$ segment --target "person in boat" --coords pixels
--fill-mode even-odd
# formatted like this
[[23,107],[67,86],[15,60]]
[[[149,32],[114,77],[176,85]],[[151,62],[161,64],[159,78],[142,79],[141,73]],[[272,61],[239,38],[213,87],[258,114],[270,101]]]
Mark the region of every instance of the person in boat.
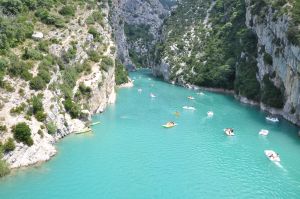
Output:
[[272,158],[274,158],[274,154],[272,153],[267,157]]

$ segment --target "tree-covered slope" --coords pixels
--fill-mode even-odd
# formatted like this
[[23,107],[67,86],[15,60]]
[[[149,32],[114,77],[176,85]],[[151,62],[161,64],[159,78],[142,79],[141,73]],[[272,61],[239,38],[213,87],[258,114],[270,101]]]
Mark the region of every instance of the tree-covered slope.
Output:
[[300,62],[299,45],[300,1],[296,0],[217,0],[213,1],[203,0],[185,0],[178,2],[177,8],[171,14],[164,24],[162,41],[156,46],[156,66],[152,68],[155,75],[162,76],[168,81],[182,85],[192,84],[200,86],[234,90],[237,95],[258,102],[262,102],[262,107],[273,107],[272,112],[282,114],[286,118],[296,123],[300,122],[299,115],[300,110],[299,103],[299,68]]
[[[112,38],[112,30],[108,21],[111,1],[83,0],[0,0],[0,158],[6,160],[10,167],[17,167],[24,166],[47,160],[56,153],[53,143],[58,139],[70,133],[81,130],[88,126],[91,114],[103,111],[107,104],[113,102],[115,98],[115,85],[127,82],[127,73],[119,62],[115,68],[115,62],[116,47]],[[0,173],[7,173],[6,164],[0,161]]]

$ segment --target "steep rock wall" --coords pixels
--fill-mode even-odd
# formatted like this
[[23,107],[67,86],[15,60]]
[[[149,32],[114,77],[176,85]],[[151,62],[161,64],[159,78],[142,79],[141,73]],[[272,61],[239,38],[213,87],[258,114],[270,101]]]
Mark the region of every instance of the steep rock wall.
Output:
[[[264,15],[261,15],[253,13],[253,0],[246,0],[247,9],[246,20],[247,27],[254,31],[258,38],[258,55],[257,59],[258,65],[258,69],[257,78],[261,84],[265,75],[273,76],[272,81],[276,87],[281,88],[284,92],[284,106],[282,110],[278,110],[269,108],[262,104],[261,107],[274,113],[282,114],[287,119],[299,125],[300,125],[300,62],[300,47],[294,45],[288,40],[287,33],[291,18],[287,13],[283,14],[278,14],[279,10],[275,10],[270,7],[265,8]],[[266,56],[270,57],[272,61],[266,62]]]
[[118,0],[113,0],[113,11],[111,15],[111,20],[114,31],[115,39],[117,47],[118,56],[122,63],[126,65],[129,69],[133,69],[135,66],[142,67],[148,67],[153,64],[153,55],[154,47],[157,42],[160,38],[161,32],[161,27],[166,16],[168,16],[170,8],[159,0],[149,0],[145,1],[135,0],[126,0],[122,1]]

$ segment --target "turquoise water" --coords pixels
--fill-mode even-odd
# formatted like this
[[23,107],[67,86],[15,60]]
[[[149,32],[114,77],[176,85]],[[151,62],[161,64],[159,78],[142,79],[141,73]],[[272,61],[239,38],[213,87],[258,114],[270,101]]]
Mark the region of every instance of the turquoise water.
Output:
[[[94,121],[102,121],[100,125],[94,127],[94,133],[89,135],[72,135],[62,140],[58,145],[58,155],[48,162],[40,166],[16,172],[12,175],[0,180],[0,199],[58,199],[91,199],[95,198],[130,199],[153,198],[157,199],[208,198],[300,198],[300,139],[297,135],[297,128],[284,121],[274,125],[265,121],[265,114],[254,108],[242,105],[229,96],[206,92],[204,96],[196,95],[196,91],[189,90],[149,78],[149,72],[137,72],[130,75],[135,79],[135,88],[119,90],[117,103],[109,107],[105,113],[94,117]],[[281,164],[277,165],[269,161],[262,152],[266,149],[272,149],[281,154]],[[234,127],[236,137],[226,137],[223,132],[224,127]],[[160,126],[169,120],[173,120],[179,125],[171,129],[165,129]],[[268,137],[262,137],[258,135],[259,129],[267,129],[271,132]],[[196,111],[188,111],[181,108],[185,105],[196,107]],[[206,117],[206,112],[211,110],[216,114],[210,119]],[[153,100],[149,96],[150,92],[158,96]],[[181,114],[178,118],[172,113],[178,110]],[[186,99],[191,95],[195,97],[194,101]],[[142,93],[137,92],[138,87],[143,89]]]

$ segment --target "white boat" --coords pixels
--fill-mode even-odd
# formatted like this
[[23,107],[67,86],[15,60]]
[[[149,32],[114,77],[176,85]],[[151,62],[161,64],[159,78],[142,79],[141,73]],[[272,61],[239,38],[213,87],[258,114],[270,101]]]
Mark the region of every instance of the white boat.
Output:
[[264,129],[262,129],[261,131],[260,129],[259,135],[267,136],[269,133],[269,131]]
[[167,128],[171,128],[177,126],[177,124],[173,122],[167,122],[166,124],[162,125],[163,127]]
[[138,92],[141,93],[142,91],[141,87],[140,89],[139,87]]
[[195,98],[191,96],[186,97],[191,100],[194,100]]
[[208,117],[213,117],[214,113],[212,111],[208,111],[207,114]]
[[232,128],[225,128],[224,131],[227,136],[234,136],[235,135]]
[[150,97],[153,98],[157,97],[152,93],[150,93]]
[[280,160],[279,153],[278,155],[275,151],[271,150],[265,150],[264,152],[268,159],[274,162],[280,162]]
[[195,94],[200,95],[202,95],[200,96],[206,95],[202,92],[199,92]]
[[279,122],[279,119],[275,117],[271,117],[269,116],[265,118],[267,119],[266,120],[270,121],[271,122],[275,122],[273,123]]
[[188,110],[196,110],[196,108],[189,106],[184,106],[181,108]]

